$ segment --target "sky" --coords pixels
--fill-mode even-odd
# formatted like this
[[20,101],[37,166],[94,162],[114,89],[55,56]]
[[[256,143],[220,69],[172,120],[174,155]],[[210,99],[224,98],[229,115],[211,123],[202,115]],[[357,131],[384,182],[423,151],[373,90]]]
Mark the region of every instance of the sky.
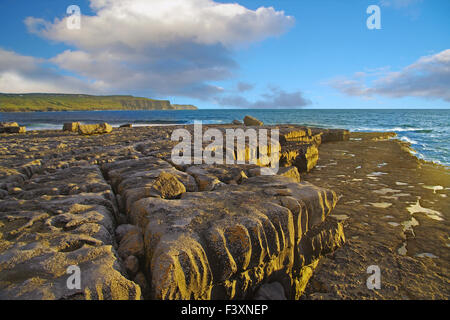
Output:
[[[18,0],[1,0],[0,5],[1,34],[0,39],[0,93],[46,92],[51,93],[122,94],[169,100],[179,104],[193,104],[201,108],[313,108],[368,108],[450,108],[450,0],[276,0],[238,0],[234,1],[204,0],[48,0],[33,1]],[[379,8],[380,29],[368,29],[367,19],[373,22],[373,11],[366,12],[372,4]],[[78,20],[66,10],[72,5],[79,6],[81,14],[79,28],[74,28]]]

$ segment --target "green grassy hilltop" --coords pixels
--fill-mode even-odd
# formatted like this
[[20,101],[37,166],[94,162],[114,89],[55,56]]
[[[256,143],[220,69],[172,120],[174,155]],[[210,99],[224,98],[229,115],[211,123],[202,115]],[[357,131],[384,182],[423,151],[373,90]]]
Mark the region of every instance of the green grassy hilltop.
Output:
[[78,111],[101,110],[196,110],[197,108],[191,105],[173,105],[167,100],[157,100],[138,97],[121,95],[111,96],[98,96],[79,94],[43,94],[39,93],[33,94],[0,94],[0,112],[22,112],[45,111]]

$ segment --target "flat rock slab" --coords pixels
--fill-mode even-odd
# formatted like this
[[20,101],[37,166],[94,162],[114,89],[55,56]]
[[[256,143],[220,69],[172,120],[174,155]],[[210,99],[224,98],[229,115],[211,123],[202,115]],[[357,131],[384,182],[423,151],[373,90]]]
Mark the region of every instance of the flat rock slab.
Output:
[[[53,174],[41,175],[25,182],[23,188],[7,195],[5,199],[0,201],[0,299],[140,299],[141,295],[140,287],[125,278],[123,269],[117,258],[115,247],[114,231],[116,208],[111,188],[104,180],[98,167],[76,167],[63,170]],[[67,283],[70,276],[66,270],[72,266],[80,267],[81,285],[79,289],[68,288]]]

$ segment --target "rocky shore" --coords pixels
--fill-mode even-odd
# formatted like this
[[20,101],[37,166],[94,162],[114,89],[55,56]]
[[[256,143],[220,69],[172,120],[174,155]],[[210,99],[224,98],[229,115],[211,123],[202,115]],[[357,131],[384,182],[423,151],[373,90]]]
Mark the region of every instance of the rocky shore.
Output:
[[[449,298],[449,224],[449,169],[420,161],[411,155],[406,144],[395,139],[392,133],[351,133],[347,131],[280,125],[280,170],[276,176],[263,176],[257,164],[237,165],[177,165],[171,161],[171,153],[177,142],[171,141],[172,130],[182,128],[192,132],[192,126],[119,128],[67,126],[64,131],[32,131],[25,133],[0,134],[0,299],[362,299],[424,299]],[[379,265],[383,283],[380,290],[369,290],[366,285],[367,269],[371,265]],[[77,265],[81,271],[81,289],[69,289],[67,269]],[[220,130],[245,128],[238,122],[232,125],[203,126]],[[274,128],[247,118],[246,123],[270,130]]]

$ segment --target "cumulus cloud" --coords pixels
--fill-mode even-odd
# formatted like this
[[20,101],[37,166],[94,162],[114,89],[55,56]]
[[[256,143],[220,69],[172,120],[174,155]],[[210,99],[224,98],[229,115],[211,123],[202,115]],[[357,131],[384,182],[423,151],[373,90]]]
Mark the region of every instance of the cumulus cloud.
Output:
[[82,15],[80,31],[67,29],[67,18],[56,19],[52,22],[29,16],[25,21],[28,30],[50,40],[64,43],[75,48],[64,52],[50,60],[60,68],[78,74],[113,90],[134,90],[160,96],[177,95],[205,98],[220,93],[222,89],[210,83],[229,78],[238,66],[233,59],[233,51],[238,47],[283,34],[294,24],[294,18],[272,8],[261,7],[255,10],[250,10],[236,3],[231,4],[221,3],[209,0],[91,0],[90,5],[95,14],[91,16]]
[[62,75],[57,71],[45,65],[49,62],[44,59],[40,59],[33,57],[20,55],[12,51],[5,50],[0,48],[0,88],[3,93],[27,93],[31,92],[48,93],[91,93],[101,91],[102,87],[101,83],[87,83],[75,77]]
[[399,71],[393,72],[394,71],[387,72],[371,81],[365,77],[357,77],[347,78],[343,77],[334,79],[328,83],[336,89],[350,96],[355,96],[372,97],[376,95],[386,96],[391,98],[414,97],[429,99],[441,99],[450,103],[450,48],[434,55],[422,57],[412,64]]
[[281,89],[274,87],[270,87],[267,93],[263,94],[261,98],[254,102],[250,101],[244,97],[238,95],[221,97],[216,99],[217,103],[224,106],[244,108],[253,108],[258,109],[271,108],[277,108],[281,109],[286,108],[300,108],[308,105],[312,103],[311,101],[303,97],[302,91],[288,92]]

